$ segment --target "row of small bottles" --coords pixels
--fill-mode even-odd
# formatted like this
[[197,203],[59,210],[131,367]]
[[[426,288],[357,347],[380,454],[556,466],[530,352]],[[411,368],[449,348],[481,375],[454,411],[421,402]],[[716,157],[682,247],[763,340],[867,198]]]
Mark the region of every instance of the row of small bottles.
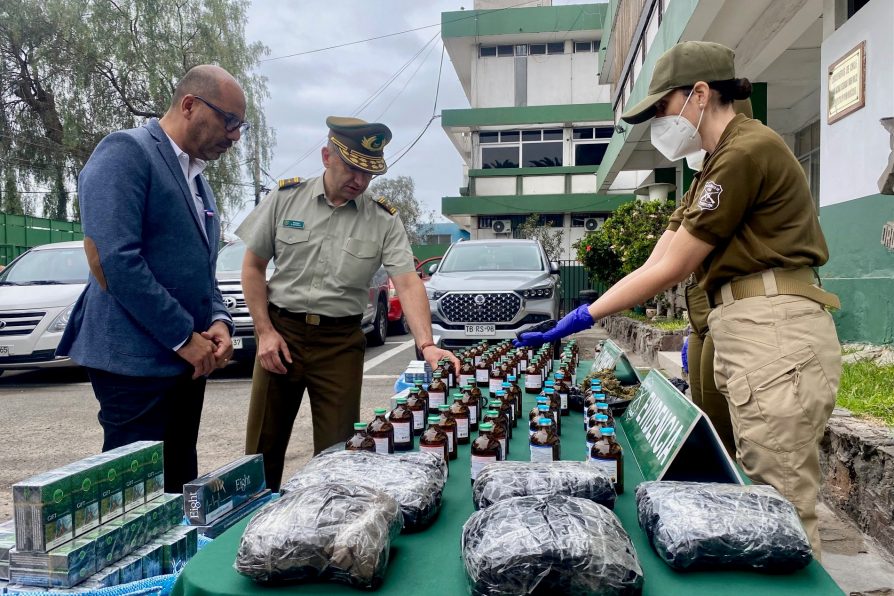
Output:
[[611,477],[617,493],[623,493],[623,453],[622,448],[615,438],[615,421],[608,405],[599,379],[592,379],[589,388],[585,391],[584,410],[584,426],[586,433],[586,452],[589,463],[597,467]]

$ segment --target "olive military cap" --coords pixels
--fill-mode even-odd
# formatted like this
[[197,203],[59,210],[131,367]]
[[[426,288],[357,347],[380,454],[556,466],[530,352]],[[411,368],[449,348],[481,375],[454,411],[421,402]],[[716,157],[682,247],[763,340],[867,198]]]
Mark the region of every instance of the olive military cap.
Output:
[[623,113],[621,118],[628,123],[635,124],[646,121],[656,114],[655,104],[669,92],[677,88],[691,86],[700,81],[708,82],[723,81],[736,78],[734,64],[734,52],[729,48],[718,43],[695,41],[687,41],[676,44],[659,58],[654,67],[647,97]]
[[350,166],[375,175],[383,174],[388,170],[384,158],[384,147],[391,141],[392,133],[388,127],[380,123],[370,123],[356,118],[331,116],[326,119],[326,123],[329,128],[329,141],[335,145],[341,158]]

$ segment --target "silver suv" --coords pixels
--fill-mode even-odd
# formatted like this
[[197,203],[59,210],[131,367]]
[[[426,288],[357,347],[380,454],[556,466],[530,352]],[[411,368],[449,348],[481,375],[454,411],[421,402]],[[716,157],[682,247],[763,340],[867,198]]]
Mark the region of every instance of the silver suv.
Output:
[[559,269],[557,263],[549,261],[540,243],[535,240],[507,240],[463,241],[453,244],[445,254],[439,265],[433,265],[434,273],[426,285],[432,316],[433,334],[440,335],[442,345],[446,348],[463,346],[485,339],[501,340],[515,337],[517,333],[549,319],[559,319]]
[[[254,359],[256,352],[256,344],[253,323],[245,301],[241,283],[241,269],[245,251],[245,245],[240,239],[223,246],[218,255],[216,277],[224,301],[234,322],[235,333],[232,339],[234,346],[234,360],[245,361]],[[361,324],[369,345],[378,346],[384,343],[387,335],[388,313],[388,275],[381,266],[370,280],[369,299]],[[274,263],[272,259],[267,265],[266,276],[268,281],[274,271]]]

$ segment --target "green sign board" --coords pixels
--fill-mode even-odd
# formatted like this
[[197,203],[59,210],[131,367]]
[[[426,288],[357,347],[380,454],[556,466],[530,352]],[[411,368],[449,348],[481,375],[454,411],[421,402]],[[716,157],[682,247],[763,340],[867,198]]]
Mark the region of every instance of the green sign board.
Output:
[[636,384],[640,382],[639,376],[623,350],[612,340],[604,340],[601,344],[601,350],[596,356],[591,367],[591,372],[606,369],[612,369],[617,379],[623,384]]
[[659,372],[652,370],[643,381],[636,395],[621,418],[621,423],[633,451],[632,455],[646,480],[686,480],[742,483],[742,479],[735,465],[725,451],[716,432],[701,410],[682,394]]

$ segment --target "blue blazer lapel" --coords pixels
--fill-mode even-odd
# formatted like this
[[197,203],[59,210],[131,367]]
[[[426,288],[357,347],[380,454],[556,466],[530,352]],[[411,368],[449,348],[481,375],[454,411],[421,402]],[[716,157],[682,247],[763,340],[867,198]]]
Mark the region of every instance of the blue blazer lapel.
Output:
[[197,227],[197,231],[205,243],[206,247],[210,247],[209,240],[204,232],[205,222],[200,219],[195,207],[195,203],[179,162],[174,152],[169,139],[158,123],[157,119],[152,118],[146,125],[151,134],[158,141],[157,149],[170,170],[173,177],[177,182],[181,190],[182,197],[187,203],[188,211]]

